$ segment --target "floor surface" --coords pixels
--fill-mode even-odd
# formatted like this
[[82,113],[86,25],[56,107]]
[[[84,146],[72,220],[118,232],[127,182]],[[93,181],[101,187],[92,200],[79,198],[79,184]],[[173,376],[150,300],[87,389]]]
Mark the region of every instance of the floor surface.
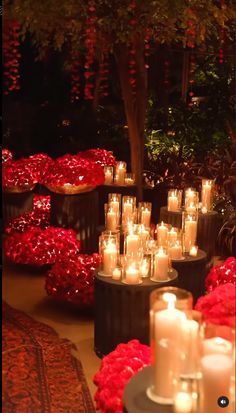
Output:
[[2,290],[3,294],[3,299],[14,308],[21,310],[25,312],[34,318],[54,328],[60,337],[69,339],[76,347],[78,351],[74,353],[80,358],[90,391],[93,398],[96,388],[91,380],[100,367],[101,361],[95,354],[93,350],[93,333],[94,325],[92,317],[81,316],[77,310],[72,310],[62,305],[56,304],[48,297],[44,289],[45,278],[45,274],[38,274],[27,272],[21,269],[8,267],[4,265],[3,272]]

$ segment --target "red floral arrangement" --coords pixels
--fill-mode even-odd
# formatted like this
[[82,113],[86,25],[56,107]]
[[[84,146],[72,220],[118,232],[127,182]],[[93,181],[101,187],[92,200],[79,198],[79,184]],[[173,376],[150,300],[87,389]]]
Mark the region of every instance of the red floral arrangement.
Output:
[[205,284],[207,292],[210,292],[214,290],[218,285],[229,283],[236,284],[236,259],[233,257],[229,257],[224,263],[217,266],[210,271],[205,281]]
[[76,233],[74,230],[51,227],[44,229],[33,227],[31,227],[22,233],[15,232],[7,237],[4,243],[4,249],[6,256],[12,263],[19,264],[25,264],[39,267],[44,265],[53,264],[58,260],[61,260],[78,254],[80,246],[80,242],[76,238]]
[[85,159],[90,159],[99,164],[103,166],[115,166],[116,164],[116,160],[114,156],[112,151],[108,151],[104,149],[101,149],[98,148],[94,149],[90,149],[86,151],[81,152],[77,155],[79,155]]
[[94,298],[94,274],[95,270],[100,264],[100,255],[95,253],[91,255],[81,254],[66,260],[60,262],[56,262],[47,274],[45,287],[48,295],[52,296],[55,299],[62,302],[69,302],[80,308],[88,308],[93,306]]
[[8,162],[8,161],[13,159],[13,156],[11,151],[7,149],[2,149],[2,163]]
[[95,396],[96,408],[100,410],[103,413],[123,413],[123,406],[122,397],[125,385],[135,374],[151,363],[151,351],[149,346],[141,344],[138,340],[132,340],[125,344],[119,344],[114,351],[109,354],[102,359],[100,370],[96,374],[94,377],[94,383],[98,388]]
[[231,283],[228,283],[217,286],[213,291],[206,295],[199,298],[195,306],[195,310],[199,311],[203,314],[203,318],[210,323],[215,324],[228,326],[233,327],[235,326],[235,312],[236,308],[235,301],[235,285]]
[[5,162],[3,165],[2,172],[3,174],[2,179],[3,191],[10,192],[24,192],[32,190],[37,183],[38,179],[37,174],[33,172],[31,167],[27,158],[23,158],[18,160]]
[[56,192],[67,193],[76,193],[76,189],[81,192],[88,187],[92,189],[98,185],[102,185],[104,182],[104,172],[102,167],[98,165],[92,160],[83,158],[79,155],[72,155],[68,154],[56,159],[52,164],[48,172],[43,181],[44,184],[50,189]]
[[45,175],[46,175],[49,168],[52,165],[53,161],[48,155],[43,153],[38,153],[40,154],[36,154],[29,156],[28,160],[29,164],[29,166],[31,169],[33,173],[37,178],[39,183],[41,183],[42,180]]
[[33,212],[25,213],[17,217],[10,220],[7,227],[4,231],[8,234],[15,232],[23,232],[30,227],[39,227],[43,229],[47,228],[50,224],[50,196],[34,195],[33,201],[34,205],[33,208]]

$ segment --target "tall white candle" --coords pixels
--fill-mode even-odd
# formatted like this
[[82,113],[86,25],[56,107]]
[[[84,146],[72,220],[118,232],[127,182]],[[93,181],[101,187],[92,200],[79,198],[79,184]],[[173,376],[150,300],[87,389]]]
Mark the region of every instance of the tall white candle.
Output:
[[181,374],[187,376],[192,376],[196,374],[197,370],[197,363],[199,356],[199,349],[200,345],[199,338],[200,340],[199,331],[199,324],[195,320],[185,319],[182,324],[182,346],[181,351],[182,349],[181,362],[182,362],[181,367]]
[[169,262],[169,258],[162,248],[161,247],[155,256],[154,274],[154,278],[156,281],[161,280],[159,281],[164,280],[168,278]]
[[165,246],[167,244],[168,236],[168,229],[166,225],[162,222],[161,221],[161,225],[158,225],[157,228],[157,240],[158,246]]
[[202,205],[203,209],[205,207],[207,211],[209,211],[211,206],[211,197],[212,185],[207,181],[203,184],[202,185],[202,198],[201,196]]
[[135,284],[139,283],[139,273],[138,269],[136,269],[134,265],[130,265],[126,270],[126,275],[125,279],[126,283],[131,284]]
[[175,244],[175,243],[177,240],[177,231],[172,227],[170,231],[168,233],[168,240],[171,244]]
[[190,393],[184,392],[179,392],[175,395],[174,402],[174,413],[192,413],[193,403],[192,395]]
[[124,202],[123,207],[122,218],[122,222],[125,224],[127,224],[129,220],[132,220],[133,208],[133,203],[128,200],[129,201]]
[[178,211],[178,200],[177,196],[173,195],[172,195],[168,197],[168,211],[174,212]]
[[146,228],[150,226],[151,212],[148,208],[145,208],[145,209],[141,211],[141,224],[143,224]]
[[229,357],[232,353],[232,344],[231,342],[220,337],[214,337],[212,338],[206,339],[202,341],[203,353],[204,355],[211,354],[222,354],[229,355]]
[[110,275],[112,276],[113,272],[113,271],[116,267],[117,263],[117,250],[116,245],[115,245],[112,243],[108,243],[107,247],[104,249],[103,256],[103,270],[105,274]]
[[119,214],[119,207],[120,209],[119,201],[115,199],[112,199],[109,204],[109,205],[112,209],[112,210],[118,214]]
[[173,398],[174,388],[173,381],[176,369],[179,361],[178,351],[178,345],[181,335],[182,322],[186,317],[182,311],[174,308],[174,299],[176,299],[175,295],[170,293],[168,296],[174,296],[168,298],[168,308],[155,313],[154,326],[155,341],[154,348],[155,353],[154,357],[156,361],[154,367],[154,390],[156,395],[160,397],[172,399]]
[[107,230],[114,231],[117,229],[118,221],[118,217],[116,212],[112,210],[111,210],[107,212],[106,219],[106,226]]
[[190,204],[192,202],[194,202],[195,194],[195,192],[190,188],[188,188],[185,192],[185,203]]
[[[225,396],[229,398],[230,388],[230,382],[233,369],[233,359],[228,356],[224,354],[208,354],[202,358],[200,364],[201,364],[202,378],[201,382],[200,401],[200,413],[222,413],[222,408],[218,406],[217,401],[220,396]],[[224,413],[231,413],[231,402],[229,405],[223,409]]]
[[126,169],[123,163],[122,163],[118,164],[118,165],[116,169],[116,183],[119,185],[124,185],[125,181]]
[[190,215],[185,221],[185,231],[184,235],[185,251],[188,253],[192,245],[194,245],[196,240],[197,234],[197,221],[192,219],[192,218]]
[[139,236],[135,234],[128,234],[126,238],[126,254],[132,256],[133,258],[137,258],[139,250]]
[[141,263],[140,267],[139,268],[140,273],[141,277],[147,277],[149,272],[149,263],[147,259],[144,259]]

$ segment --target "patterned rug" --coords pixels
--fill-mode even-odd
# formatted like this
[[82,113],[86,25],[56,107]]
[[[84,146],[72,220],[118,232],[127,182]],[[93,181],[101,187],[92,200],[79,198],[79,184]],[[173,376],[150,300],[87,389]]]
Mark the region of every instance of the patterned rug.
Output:
[[73,346],[71,342],[65,339],[60,339],[54,330],[46,325],[36,321],[22,312],[14,309],[4,302],[3,304],[2,345],[2,371],[3,413],[94,413],[95,411],[86,381],[84,375],[81,364],[71,353]]

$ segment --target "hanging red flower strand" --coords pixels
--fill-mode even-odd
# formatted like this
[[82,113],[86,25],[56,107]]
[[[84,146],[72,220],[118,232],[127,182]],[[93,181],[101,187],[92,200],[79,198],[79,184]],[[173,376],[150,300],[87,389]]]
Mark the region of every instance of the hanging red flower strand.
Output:
[[105,48],[103,49],[102,58],[99,65],[100,82],[100,86],[99,91],[100,96],[104,97],[108,96],[108,72],[109,74],[108,66],[109,68],[108,59],[108,52],[107,48]]
[[[224,28],[223,25],[220,29],[219,38],[220,43],[219,56],[219,63],[222,64],[224,63]],[[223,9],[225,7],[224,2],[224,0],[221,0],[221,8]]]
[[94,61],[95,55],[96,33],[96,19],[97,21],[96,13],[96,9],[95,2],[92,0],[88,2],[88,17],[86,23],[86,36],[85,45],[87,49],[87,53],[84,66],[85,70],[84,77],[85,75],[85,82],[84,97],[87,101],[93,99],[94,79],[95,72],[93,68]]
[[146,31],[146,33],[144,41],[144,48],[145,64],[145,68],[148,69],[149,69],[149,62],[150,50],[150,46],[151,32],[149,28],[147,28]]
[[3,73],[4,77],[4,94],[7,95],[11,92],[15,91],[20,89],[20,85],[19,81],[20,77],[19,70],[19,60],[21,55],[19,49],[20,43],[20,39],[19,41],[20,36],[19,32],[20,26],[18,22],[14,20],[15,21],[5,21],[3,33],[3,57],[4,69]]

